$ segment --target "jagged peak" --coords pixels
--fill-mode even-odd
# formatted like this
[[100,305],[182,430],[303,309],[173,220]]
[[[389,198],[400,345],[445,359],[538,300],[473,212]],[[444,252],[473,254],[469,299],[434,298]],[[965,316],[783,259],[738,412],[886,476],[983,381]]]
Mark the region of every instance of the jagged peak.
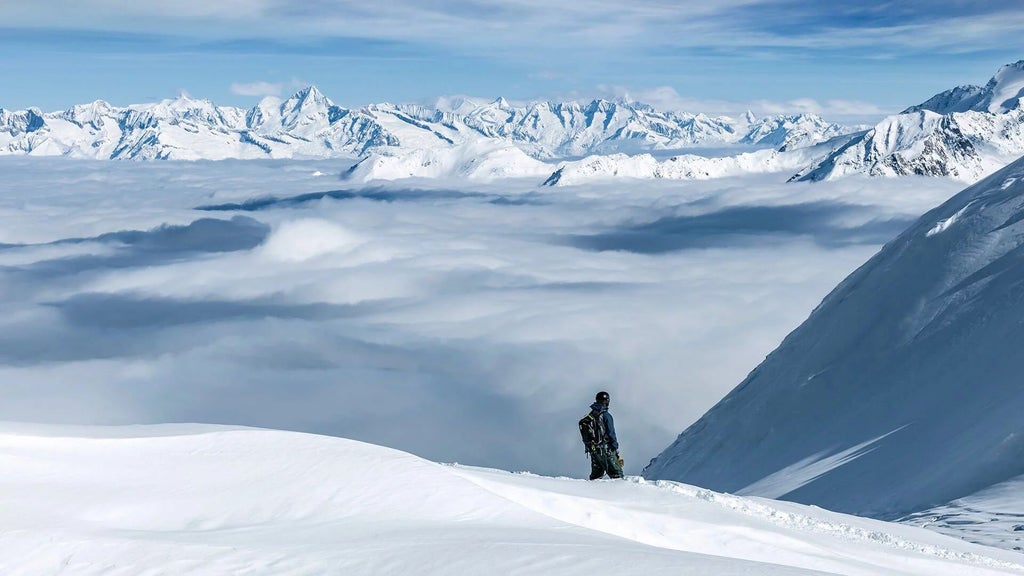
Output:
[[315,85],[309,85],[297,91],[293,96],[297,98],[306,98],[310,97],[315,98],[327,98]]
[[619,105],[618,103],[602,98],[592,100],[586,107],[587,112],[594,112],[598,111],[603,112],[614,111],[618,109]]
[[319,107],[326,108],[335,104],[328,98],[314,85],[309,85],[294,94],[282,104],[289,109],[304,109],[310,107]]

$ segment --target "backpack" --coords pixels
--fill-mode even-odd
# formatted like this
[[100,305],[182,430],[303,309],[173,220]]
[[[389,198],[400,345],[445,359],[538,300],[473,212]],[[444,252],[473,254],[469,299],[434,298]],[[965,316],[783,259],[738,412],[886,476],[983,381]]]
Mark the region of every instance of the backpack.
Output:
[[587,453],[594,451],[605,442],[605,432],[603,418],[599,418],[600,414],[592,411],[579,420],[579,428],[584,445]]

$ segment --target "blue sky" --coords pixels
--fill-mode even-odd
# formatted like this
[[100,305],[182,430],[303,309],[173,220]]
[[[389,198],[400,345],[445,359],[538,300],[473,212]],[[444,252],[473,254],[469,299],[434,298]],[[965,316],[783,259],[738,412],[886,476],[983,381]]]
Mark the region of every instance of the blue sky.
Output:
[[443,94],[512,99],[584,99],[627,95],[661,106],[713,113],[733,113],[748,107],[757,111],[813,111],[835,119],[878,116],[919,102],[952,85],[985,82],[1000,65],[1024,58],[1019,36],[1024,28],[1024,9],[1017,1],[921,1],[860,3],[777,0],[718,0],[711,2],[568,0],[554,5],[542,0],[392,0],[385,2],[338,0],[181,0],[172,3],[141,0],[39,0],[0,3],[0,108],[54,110],[100,98],[117,105],[155,101],[184,92],[222,104],[250,106],[267,94],[283,96],[312,83],[340,105],[357,106],[372,102],[429,102]]

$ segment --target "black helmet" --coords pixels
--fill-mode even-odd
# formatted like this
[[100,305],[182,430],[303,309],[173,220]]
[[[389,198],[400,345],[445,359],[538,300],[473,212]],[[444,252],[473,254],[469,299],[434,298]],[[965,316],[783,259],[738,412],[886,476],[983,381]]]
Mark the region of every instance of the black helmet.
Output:
[[606,404],[610,402],[610,396],[606,391],[602,391],[597,393],[595,398],[598,403]]

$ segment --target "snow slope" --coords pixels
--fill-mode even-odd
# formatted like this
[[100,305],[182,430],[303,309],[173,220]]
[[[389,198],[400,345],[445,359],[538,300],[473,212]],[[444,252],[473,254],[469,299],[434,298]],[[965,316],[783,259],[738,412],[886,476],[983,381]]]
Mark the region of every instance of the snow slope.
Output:
[[394,450],[337,438],[267,430],[193,425],[111,428],[64,428],[0,424],[0,461],[4,462],[0,494],[0,572],[7,575],[72,574],[515,574],[674,573],[720,575],[972,575],[1024,574],[1024,565],[1017,554],[969,544],[925,530],[836,514],[803,506],[730,496],[669,482],[651,484],[641,480],[591,482],[437,464]]
[[775,497],[873,517],[894,518],[961,499],[1024,474],[1024,438],[1019,431],[1024,402],[1018,346],[1024,333],[1024,165],[1024,158],[965,190],[928,213],[835,288],[800,327],[793,331],[739,386],[687,430],[645,469],[645,477],[671,479],[736,493]]
[[933,508],[912,514],[898,521],[902,523],[923,527],[973,542],[1006,549],[1024,550],[1024,500],[1020,496],[1024,491],[1024,477],[1016,477],[961,499]]

